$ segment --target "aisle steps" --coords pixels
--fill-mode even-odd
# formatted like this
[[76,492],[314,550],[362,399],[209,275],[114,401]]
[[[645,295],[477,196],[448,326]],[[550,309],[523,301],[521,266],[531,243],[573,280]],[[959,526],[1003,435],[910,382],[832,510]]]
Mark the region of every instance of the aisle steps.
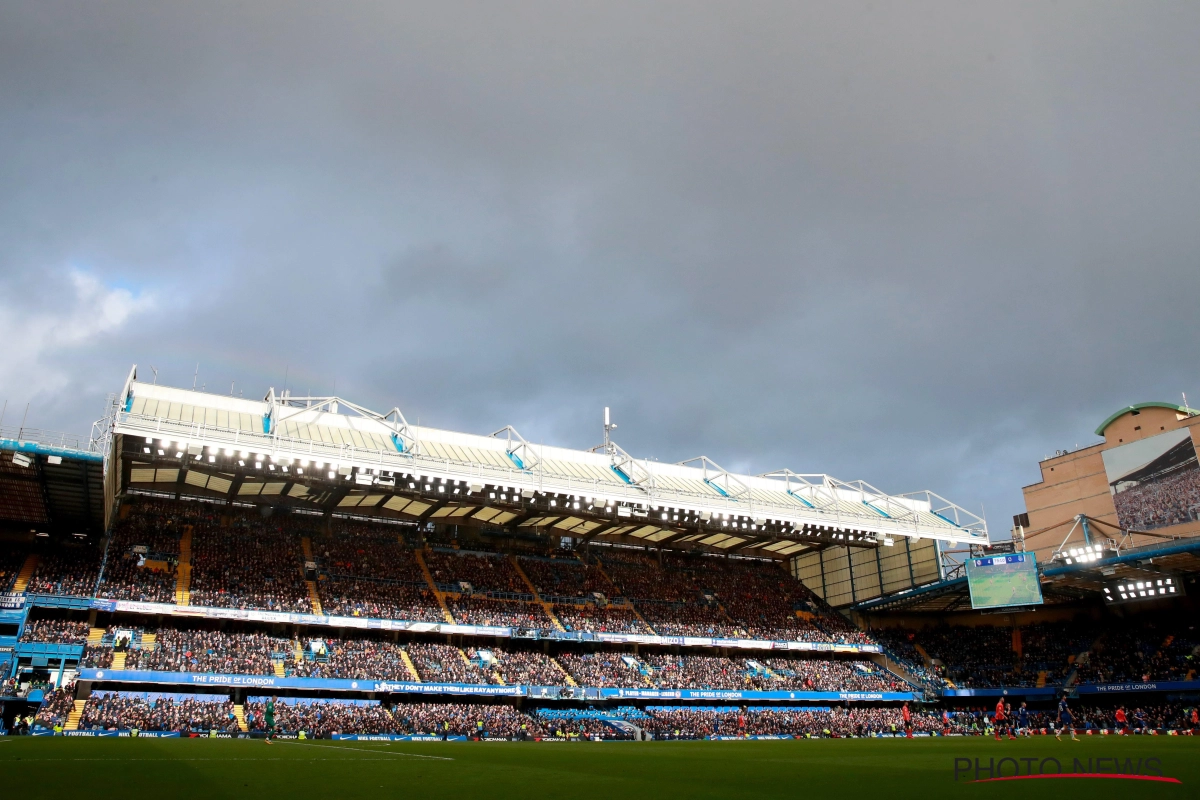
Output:
[[26,559],[17,577],[12,590],[13,593],[21,593],[25,592],[38,564],[38,556],[35,554],[30,554]]
[[413,680],[417,682],[421,682],[421,679],[411,658],[406,649],[401,649],[401,659]]
[[550,604],[542,600],[536,588],[523,570],[515,556],[508,556],[509,561],[514,567],[520,577],[526,585],[533,596],[536,602],[540,604],[551,621],[558,631],[565,631],[565,628],[557,618]]
[[555,658],[551,657],[550,662],[561,671],[568,686],[579,686],[575,680],[561,664]]
[[175,604],[181,606],[190,606],[190,596],[192,544],[193,526],[189,524],[184,526],[180,541],[180,551],[176,572]]
[[78,730],[79,725],[87,700],[75,700],[73,704],[73,709],[69,712],[67,721],[64,726],[64,730],[71,731]]
[[438,590],[426,563],[424,556],[423,551],[418,549],[414,551],[414,555],[425,578],[429,588],[436,598],[440,606],[446,622],[452,624],[456,623],[445,601],[444,595]]
[[312,581],[305,581],[306,584],[313,613],[320,616],[323,612],[317,588],[316,582]]
[[248,732],[248,727],[245,718],[244,706],[241,704],[235,704],[233,708],[233,713],[238,725],[239,730],[242,732]]

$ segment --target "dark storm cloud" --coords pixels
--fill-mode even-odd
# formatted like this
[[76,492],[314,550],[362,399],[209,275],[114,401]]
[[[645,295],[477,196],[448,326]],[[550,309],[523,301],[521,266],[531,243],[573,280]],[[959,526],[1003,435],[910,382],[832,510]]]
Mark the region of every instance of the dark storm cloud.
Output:
[[531,440],[588,447],[598,438],[600,407],[614,406],[626,449],[666,461],[705,453],[732,468],[756,472],[782,467],[865,479],[890,492],[931,488],[976,511],[985,502],[993,530],[1003,532],[1043,454],[1090,441],[1096,423],[1122,404],[1195,392],[1200,190],[1200,8],[1193,3],[616,4],[49,4],[0,6],[0,325],[11,350],[0,358],[1,392],[42,426],[83,431],[134,361],[175,385],[189,385],[197,361],[206,388],[257,395],[287,379],[293,391],[337,392],[383,410],[397,404],[423,423],[484,433],[512,422]]

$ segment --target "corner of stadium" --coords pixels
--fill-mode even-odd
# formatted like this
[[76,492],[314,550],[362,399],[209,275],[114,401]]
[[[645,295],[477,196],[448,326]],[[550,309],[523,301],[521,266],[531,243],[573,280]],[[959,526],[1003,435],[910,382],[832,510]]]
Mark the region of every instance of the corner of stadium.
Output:
[[[271,389],[258,401],[140,381],[135,367],[89,438],[9,427],[0,431],[0,692],[0,761],[97,760],[139,773],[129,780],[166,781],[186,761],[199,777],[181,796],[217,796],[244,788],[308,791],[329,775],[345,775],[345,797],[372,794],[375,783],[413,778],[440,792],[673,794],[768,796],[800,779],[835,792],[852,777],[895,796],[895,751],[941,779],[921,786],[921,797],[955,787],[962,758],[973,766],[1003,756],[1076,758],[1116,755],[1163,759],[1175,779],[1195,773],[1192,733],[1200,729],[1194,594],[1200,590],[1200,478],[1193,441],[1200,419],[1195,410],[1162,402],[1127,406],[1099,425],[1097,444],[1045,458],[1007,541],[989,533],[986,521],[929,490],[892,496],[866,483],[782,469],[758,475],[733,474],[704,456],[672,465],[634,457],[616,443],[608,415],[591,451],[532,444],[510,425],[486,436],[412,425],[398,407],[382,414],[340,397],[299,397]],[[66,772],[16,784],[33,791],[78,777]],[[1066,733],[1083,741],[1077,752],[1058,741]]]

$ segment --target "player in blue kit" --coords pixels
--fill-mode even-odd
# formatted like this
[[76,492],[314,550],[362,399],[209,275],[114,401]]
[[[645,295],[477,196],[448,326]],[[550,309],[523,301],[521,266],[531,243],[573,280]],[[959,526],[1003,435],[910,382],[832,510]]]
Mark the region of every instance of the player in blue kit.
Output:
[[1055,731],[1056,739],[1061,740],[1061,732],[1064,727],[1069,728],[1072,741],[1079,741],[1075,734],[1073,726],[1073,719],[1067,704],[1067,695],[1065,692],[1059,701],[1058,710],[1058,726]]
[[1026,703],[1022,702],[1017,712],[1016,726],[1018,736],[1023,734],[1027,737],[1031,735],[1029,721],[1029,715]]

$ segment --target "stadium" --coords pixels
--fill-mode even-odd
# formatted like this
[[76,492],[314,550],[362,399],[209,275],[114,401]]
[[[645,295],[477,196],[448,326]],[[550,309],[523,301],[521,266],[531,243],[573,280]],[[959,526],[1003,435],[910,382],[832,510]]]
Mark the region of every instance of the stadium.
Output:
[[[269,390],[258,401],[146,383],[134,368],[89,439],[7,428],[0,443],[0,669],[5,733],[30,735],[0,757],[55,758],[23,749],[51,736],[82,758],[121,759],[120,747],[156,748],[168,769],[176,739],[230,740],[206,758],[248,769],[267,751],[243,749],[267,738],[294,749],[270,755],[301,770],[339,758],[373,782],[378,770],[434,772],[449,791],[481,780],[497,795],[520,792],[526,773],[497,782],[502,765],[579,771],[560,790],[593,769],[640,777],[618,790],[639,794],[688,774],[695,794],[765,791],[786,777],[754,765],[767,758],[834,782],[828,748],[857,741],[865,779],[885,785],[891,747],[909,747],[954,783],[943,754],[995,757],[996,738],[1040,754],[1064,732],[1057,703],[1069,696],[1072,736],[1097,745],[1112,736],[1188,737],[1198,728],[1197,634],[1191,605],[1200,540],[1178,536],[1135,547],[1108,523],[1079,514],[1049,557],[1025,546],[1040,530],[992,545],[985,521],[930,491],[890,496],[865,483],[789,471],[739,476],[703,456],[674,465],[634,458],[615,442],[607,408],[596,448],[583,451],[531,444],[510,426],[484,436],[411,425],[398,407],[381,414],[339,397],[301,397]],[[749,742],[760,750],[720,751],[721,742]],[[662,760],[658,772],[638,762],[641,751]],[[573,743],[571,755],[538,744]]]

